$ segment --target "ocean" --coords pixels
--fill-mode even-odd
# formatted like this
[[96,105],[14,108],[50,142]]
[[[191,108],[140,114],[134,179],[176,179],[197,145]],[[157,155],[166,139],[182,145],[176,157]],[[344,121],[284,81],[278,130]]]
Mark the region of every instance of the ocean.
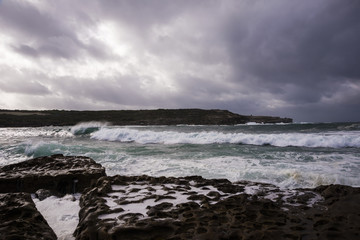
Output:
[[233,182],[240,181],[250,181],[274,184],[282,188],[292,189],[297,188],[312,188],[320,185],[339,184],[360,187],[360,123],[303,123],[281,124],[260,124],[250,123],[245,125],[225,126],[197,126],[189,125],[167,126],[113,126],[109,124],[100,122],[87,122],[65,127],[11,128],[0,128],[0,166],[18,162],[36,157],[55,154],[88,156],[104,166],[108,175],[121,175],[182,176],[199,175],[205,178],[226,178]]

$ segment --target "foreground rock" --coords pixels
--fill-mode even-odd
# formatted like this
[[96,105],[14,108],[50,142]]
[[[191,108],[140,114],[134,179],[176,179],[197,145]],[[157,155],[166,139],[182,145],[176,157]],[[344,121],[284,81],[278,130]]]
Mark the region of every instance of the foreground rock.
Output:
[[105,175],[105,170],[102,166],[91,159],[86,157],[80,157],[57,155],[53,155],[54,156],[41,157],[22,162],[1,167],[0,170],[0,193],[23,192],[34,193],[40,189],[45,189],[56,195],[56,194],[63,195],[69,193],[82,192],[85,188],[90,186],[92,182]]
[[330,186],[313,190],[282,190],[272,185],[244,182],[232,183],[226,180],[208,180],[198,177],[173,178],[140,176],[134,177],[115,176],[102,178],[80,198],[80,221],[75,234],[77,239],[341,239],[355,239],[359,237],[360,205],[360,191],[356,188],[340,186]]
[[324,239],[360,239],[360,188],[354,188],[349,186],[335,185],[331,185],[329,186],[321,186],[316,188],[315,191],[319,192],[324,199],[323,205],[325,209],[319,214],[314,215],[314,227]]
[[53,240],[58,239],[53,231],[49,226],[46,221],[36,208],[34,203],[29,193],[9,193],[7,194],[0,194],[0,240],[11,240],[20,239],[37,240],[41,239],[48,240]]
[[[225,179],[216,179],[210,180],[197,176],[178,178],[173,177],[119,176],[106,177],[104,168],[87,157],[66,157],[62,155],[53,155],[6,166],[0,169],[0,192],[22,191],[36,193],[36,201],[42,201],[53,194],[58,195],[75,192],[83,192],[80,202],[79,222],[74,234],[77,239],[189,239],[360,239],[360,188],[336,185],[324,186],[313,189],[282,190],[273,185],[248,182],[232,183]],[[0,239],[56,239],[55,235],[39,212],[35,208],[34,203],[28,193],[0,193]]]

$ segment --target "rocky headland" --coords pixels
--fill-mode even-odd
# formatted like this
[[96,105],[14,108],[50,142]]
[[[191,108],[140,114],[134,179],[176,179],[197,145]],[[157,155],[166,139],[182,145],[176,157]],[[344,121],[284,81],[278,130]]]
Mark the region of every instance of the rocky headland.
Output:
[[240,115],[226,110],[180,109],[159,109],[157,110],[134,110],[100,111],[64,111],[58,110],[36,111],[12,110],[0,110],[0,127],[29,127],[52,126],[65,126],[74,125],[80,122],[99,121],[108,122],[114,125],[175,125],[179,124],[200,125],[227,125],[244,124],[249,122],[264,123],[291,123],[293,119],[280,117],[264,116]]
[[[18,193],[0,193],[0,239],[56,239],[42,216],[35,208],[30,193],[35,197],[37,202],[54,194],[60,196],[73,191],[74,173],[87,176],[81,179],[77,174],[78,184],[83,183],[75,190],[82,193],[80,200],[79,222],[74,233],[75,239],[257,239],[360,239],[360,188],[337,185],[322,186],[312,189],[282,189],[270,184],[247,182],[231,182],[225,179],[205,179],[199,176],[179,177],[121,176],[105,176],[104,168],[88,158],[56,155],[29,160],[0,168],[1,184],[1,191],[22,191]],[[14,178],[25,179],[30,174],[33,184],[23,184],[18,189],[14,184]],[[64,178],[66,188],[56,186],[62,186],[60,178]],[[50,181],[47,175],[53,175],[54,179]],[[35,181],[34,173],[41,180]]]

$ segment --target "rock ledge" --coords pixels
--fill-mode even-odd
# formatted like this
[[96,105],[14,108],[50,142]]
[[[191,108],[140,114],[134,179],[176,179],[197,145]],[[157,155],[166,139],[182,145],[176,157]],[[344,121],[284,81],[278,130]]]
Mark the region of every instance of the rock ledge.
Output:
[[57,192],[61,195],[69,193],[82,192],[85,188],[90,186],[92,182],[105,175],[105,168],[90,158],[86,157],[64,156],[62,154],[36,158],[22,162],[1,167],[0,170],[0,193],[23,192],[33,193],[40,189],[45,189]]

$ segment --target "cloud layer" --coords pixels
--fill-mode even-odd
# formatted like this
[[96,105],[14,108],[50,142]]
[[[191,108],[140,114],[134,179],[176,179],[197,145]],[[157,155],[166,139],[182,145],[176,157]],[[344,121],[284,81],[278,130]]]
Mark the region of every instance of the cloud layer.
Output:
[[5,0],[0,2],[0,51],[3,55],[0,59],[0,108],[33,109],[133,109],[160,108],[221,108],[244,114],[276,115],[293,118],[297,121],[360,121],[360,67],[359,63],[360,49],[360,2],[356,0],[289,1],[285,0],[264,1],[234,0],[217,1],[199,0],[172,1],[158,0],[147,1],[129,0],[115,1],[107,0],[71,1]]

